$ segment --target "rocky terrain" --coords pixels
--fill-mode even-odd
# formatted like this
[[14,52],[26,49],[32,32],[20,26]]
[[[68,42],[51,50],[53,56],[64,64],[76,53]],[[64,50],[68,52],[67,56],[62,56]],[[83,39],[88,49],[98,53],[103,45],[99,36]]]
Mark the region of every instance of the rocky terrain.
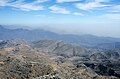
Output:
[[64,41],[46,40],[41,40],[36,42],[30,43],[27,42],[23,40],[9,40],[5,41],[1,41],[0,44],[0,79],[119,79],[120,77],[120,51],[119,49],[111,50],[107,51],[109,50],[104,51],[95,49],[92,50],[89,48],[84,47],[76,46],[69,44],[62,42]]

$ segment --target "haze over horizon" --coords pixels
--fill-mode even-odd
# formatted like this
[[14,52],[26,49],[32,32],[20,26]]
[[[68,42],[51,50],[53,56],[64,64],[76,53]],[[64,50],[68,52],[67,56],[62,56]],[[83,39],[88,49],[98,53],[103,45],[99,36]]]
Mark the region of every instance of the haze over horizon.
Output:
[[[85,34],[90,34],[100,36],[119,37],[120,39],[120,1],[118,0],[0,0],[0,24],[3,25],[16,25],[27,26],[33,28],[40,28],[51,31],[64,34],[78,34],[76,35]],[[26,27],[25,27],[23,28],[28,28]]]
[[[70,24],[72,25],[68,24],[62,24],[60,25],[59,23],[60,27],[57,26],[59,25],[53,24],[50,25],[44,24],[40,25],[0,25],[6,28],[7,29],[22,29],[20,28],[31,30],[43,30],[52,32],[60,34],[65,34],[80,35],[93,35],[103,37],[107,37],[120,38],[119,31],[120,33],[120,31],[119,27],[114,27],[114,29],[108,29],[110,27],[106,26],[105,26],[101,28],[100,25],[97,29],[95,26],[87,27],[83,26],[85,27],[81,26],[78,26],[74,24],[75,25]],[[70,27],[65,27],[68,26]],[[113,31],[114,30],[114,33]]]

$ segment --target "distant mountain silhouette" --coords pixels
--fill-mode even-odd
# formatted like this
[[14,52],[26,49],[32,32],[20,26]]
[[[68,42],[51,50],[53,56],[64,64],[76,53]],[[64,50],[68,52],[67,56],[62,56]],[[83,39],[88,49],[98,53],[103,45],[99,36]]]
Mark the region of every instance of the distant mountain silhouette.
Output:
[[20,39],[24,39],[28,41],[34,41],[44,39],[60,40],[62,40],[62,41],[74,44],[78,44],[79,46],[79,44],[87,46],[92,46],[92,47],[102,44],[107,43],[111,43],[120,42],[120,39],[118,38],[104,37],[100,37],[92,35],[80,35],[64,34],[59,34],[52,32],[39,29],[31,30],[19,28],[20,29],[12,29],[4,28],[4,26],[0,25],[0,40],[16,39],[16,38]]

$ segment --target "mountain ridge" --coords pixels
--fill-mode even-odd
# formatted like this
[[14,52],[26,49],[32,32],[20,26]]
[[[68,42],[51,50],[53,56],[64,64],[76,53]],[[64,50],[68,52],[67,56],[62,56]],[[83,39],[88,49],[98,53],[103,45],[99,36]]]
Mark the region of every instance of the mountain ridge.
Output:
[[3,27],[5,26],[0,25],[0,33],[1,37],[0,35],[0,40],[15,39],[15,38],[24,39],[28,41],[34,41],[44,39],[59,40],[64,40],[62,41],[74,44],[88,46],[92,47],[102,44],[107,43],[111,43],[120,42],[120,38],[104,37],[100,37],[92,35],[81,35],[65,34],[59,34],[49,31],[38,29],[31,30],[18,28],[16,29],[10,29]]

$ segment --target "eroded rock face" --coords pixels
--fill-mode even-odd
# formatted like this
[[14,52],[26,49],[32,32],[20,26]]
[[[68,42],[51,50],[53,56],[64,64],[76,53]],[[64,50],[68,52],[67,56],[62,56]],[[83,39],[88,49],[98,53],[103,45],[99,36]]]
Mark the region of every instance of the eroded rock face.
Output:
[[[0,50],[0,72],[1,76],[0,74],[0,79],[30,79],[41,76],[51,74],[55,73],[54,72],[54,68],[53,70],[52,64],[55,64],[55,62],[51,61],[51,59],[43,54],[43,53],[32,50],[32,48],[28,47],[30,46],[26,47],[27,45],[20,44],[20,45],[16,47],[17,46],[9,47],[9,46],[4,48]],[[8,49],[12,48],[15,50],[9,50],[9,51],[5,49]],[[16,51],[16,49],[18,49],[19,47],[19,50]]]
[[90,52],[90,51],[83,47],[78,46],[74,46],[70,44],[65,43],[62,41],[47,40],[41,40],[33,43],[33,48],[37,48],[35,49],[40,50],[47,52],[51,54],[56,54],[58,56],[68,57],[79,56],[87,56]]
[[[66,44],[60,41],[61,42],[57,41],[54,41],[50,40],[50,42],[47,40],[41,40],[43,41],[38,41],[36,44],[35,42],[33,47],[37,48],[37,50],[40,50],[42,48],[46,49],[49,52],[47,53],[57,54],[55,55],[60,57],[57,58],[56,56],[55,60],[60,63],[63,63],[68,60],[72,62],[74,64],[78,66],[79,66],[79,63],[83,63],[88,67],[90,68],[98,74],[100,75],[109,76],[114,76],[119,77],[118,74],[119,76],[118,72],[119,68],[119,64],[116,64],[119,63],[119,53],[116,51],[117,52],[113,51],[112,52],[99,50],[97,51],[96,49],[95,51],[91,49],[90,51],[89,49],[82,47],[82,48],[78,46],[77,48],[77,46],[73,46],[69,44]],[[113,63],[113,62],[117,62],[117,63]],[[41,50],[44,51],[46,50]]]
[[[78,54],[70,56],[63,56],[56,54],[58,50],[63,50],[62,52],[66,54],[65,49],[67,48],[67,50],[68,54],[69,52],[71,53],[71,51],[68,51],[69,50],[70,50],[73,48],[72,45],[61,43],[60,42],[59,46],[57,41],[56,43],[50,41],[48,42],[44,42],[42,45],[46,50],[48,49],[52,50],[50,54],[48,51],[39,50],[35,48],[32,48],[29,44],[25,43],[17,43],[19,44],[12,42],[10,43],[10,47],[6,42],[5,47],[3,46],[0,50],[0,79],[118,79],[115,77],[111,77],[114,75],[108,76],[110,75],[102,76],[101,74],[95,73],[97,72],[93,69],[97,69],[96,67],[100,68],[98,69],[104,69],[104,71],[107,67],[107,63],[105,66],[105,67],[102,65],[95,65],[93,62],[92,66],[88,63],[88,66],[85,62],[89,62],[90,59],[85,57],[89,57],[87,56],[81,56],[81,51],[84,53],[87,50],[85,49],[79,49],[79,47],[75,48],[74,52],[73,49],[72,52],[73,53],[75,53],[76,50],[80,50],[76,52],[79,53],[80,53],[80,55]],[[110,74],[114,73],[113,72],[113,70],[109,70]],[[52,42],[52,47],[48,47],[49,46],[48,43],[51,45]],[[7,50],[8,48],[9,50],[9,51]],[[101,56],[98,57],[101,58]],[[58,53],[61,53],[61,51],[60,52]],[[58,46],[56,46],[57,44]],[[63,47],[61,47],[62,45]],[[66,48],[64,49],[62,48]],[[103,70],[99,70],[101,71]],[[118,71],[117,73],[119,73]],[[45,43],[47,44],[44,44]],[[43,46],[44,45],[46,46]],[[59,48],[60,46],[60,49]]]

